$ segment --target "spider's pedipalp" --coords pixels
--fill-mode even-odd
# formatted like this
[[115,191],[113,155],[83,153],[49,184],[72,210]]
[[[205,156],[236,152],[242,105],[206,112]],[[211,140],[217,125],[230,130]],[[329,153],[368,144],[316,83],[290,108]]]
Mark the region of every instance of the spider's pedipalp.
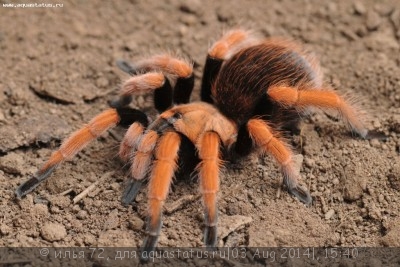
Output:
[[137,144],[145,129],[145,128],[141,123],[135,122],[129,127],[121,143],[119,151],[119,156],[123,161],[127,162],[131,157],[132,152],[136,149]]
[[85,147],[92,141],[98,137],[104,132],[120,123],[129,123],[134,120],[147,124],[147,116],[140,111],[127,108],[123,108],[119,109],[109,109],[96,116],[91,120],[85,126],[71,134],[67,139],[65,139],[59,149],[52,154],[47,162],[31,177],[17,188],[16,193],[17,197],[20,198],[24,196],[35,188],[51,174],[57,166],[64,161],[72,159],[75,155]]
[[335,92],[330,90],[311,90],[303,89],[299,90],[291,87],[281,87],[277,86],[268,89],[267,93],[273,100],[286,107],[293,107],[301,110],[311,106],[323,109],[334,109],[341,115],[345,122],[349,125],[351,129],[358,133],[361,137],[365,138],[368,134],[368,130],[365,126],[362,119],[362,113],[358,108],[347,101],[345,99]]
[[147,235],[142,247],[142,250],[148,252],[153,250],[158,238],[162,223],[162,209],[164,202],[167,197],[174,174],[177,168],[178,153],[181,141],[179,133],[170,131],[163,134],[160,138],[154,153],[155,158],[152,169],[149,181],[148,198],[148,215],[146,231]]
[[247,126],[250,136],[254,142],[257,147],[261,148],[262,151],[271,155],[272,155],[281,167],[281,170],[284,176],[284,181],[290,193],[294,195],[300,200],[306,204],[310,204],[312,201],[310,194],[307,190],[299,185],[299,180],[300,178],[299,171],[296,167],[293,161],[293,154],[286,144],[277,137],[274,134],[273,130],[269,127],[267,123],[260,119],[250,119],[247,124]]
[[199,142],[197,144],[197,148],[199,152],[199,157],[201,161],[198,166],[197,169],[199,173],[200,191],[202,195],[204,208],[205,220],[204,242],[207,247],[214,247],[217,242],[217,222],[218,218],[217,199],[217,194],[219,190],[219,175],[221,163],[220,156],[220,138],[218,134],[214,132],[205,132],[200,138]]
[[154,148],[159,137],[157,132],[148,129],[139,141],[137,147],[136,151],[134,151],[132,157],[133,161],[131,167],[131,174],[132,178],[137,180],[141,180],[146,177],[147,172],[151,163]]
[[124,159],[133,161],[130,168],[131,178],[129,184],[124,192],[121,200],[124,205],[127,205],[132,203],[139,191],[144,180],[147,176],[153,155],[153,151],[159,136],[158,136],[157,132],[147,129],[144,133],[142,125],[137,124],[133,124],[128,130],[121,145],[120,152],[120,156],[124,156]]

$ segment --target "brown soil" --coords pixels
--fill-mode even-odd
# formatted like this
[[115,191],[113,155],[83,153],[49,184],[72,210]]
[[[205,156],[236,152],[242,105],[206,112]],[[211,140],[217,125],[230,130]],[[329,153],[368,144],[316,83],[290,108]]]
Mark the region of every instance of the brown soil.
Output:
[[[64,4],[62,8],[7,8],[0,6],[0,52],[0,246],[139,246],[144,237],[145,189],[137,198],[137,207],[123,207],[119,201],[129,173],[116,156],[123,129],[115,129],[104,135],[69,162],[57,169],[48,180],[21,201],[15,200],[14,190],[47,159],[65,137],[108,106],[106,102],[116,97],[120,83],[128,77],[114,65],[117,59],[134,60],[144,55],[169,50],[190,58],[195,62],[196,86],[191,100],[198,100],[201,73],[209,43],[219,37],[222,30],[237,26],[254,29],[265,36],[287,36],[301,41],[320,58],[326,81],[336,88],[361,97],[363,105],[370,113],[369,128],[382,131],[390,137],[387,141],[367,140],[351,136],[341,121],[334,121],[324,114],[316,114],[305,120],[300,134],[293,137],[292,143],[298,153],[304,156],[301,174],[314,199],[312,207],[306,207],[284,191],[280,192],[281,174],[269,156],[261,159],[253,156],[239,164],[228,164],[222,175],[219,209],[220,246],[400,246],[400,1],[325,1],[228,1],[172,0],[166,1],[82,1]],[[166,205],[170,209],[181,200],[184,204],[165,215],[159,245],[170,247],[202,247],[202,209],[200,200],[186,197],[198,195],[196,182],[176,181]],[[73,204],[72,199],[102,176],[101,182],[80,202]],[[131,105],[141,109],[152,107],[151,96],[138,96]]]

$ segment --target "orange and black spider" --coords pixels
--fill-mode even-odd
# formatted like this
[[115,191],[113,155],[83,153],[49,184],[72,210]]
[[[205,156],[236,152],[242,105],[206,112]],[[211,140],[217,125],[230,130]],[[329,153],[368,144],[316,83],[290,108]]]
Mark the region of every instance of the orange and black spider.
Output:
[[[223,35],[209,50],[204,69],[201,90],[201,102],[188,103],[194,84],[193,65],[186,61],[167,55],[157,55],[131,65],[123,61],[118,63],[121,68],[133,76],[123,84],[119,99],[111,103],[112,107],[93,118],[88,124],[71,135],[40,169],[16,190],[18,199],[31,191],[49,176],[52,171],[62,162],[70,159],[90,142],[115,125],[130,125],[121,144],[119,154],[122,159],[131,163],[131,181],[121,198],[124,204],[132,203],[143,182],[148,181],[148,206],[147,233],[142,250],[151,251],[156,245],[162,223],[162,210],[174,176],[182,164],[197,171],[204,208],[205,222],[204,242],[207,247],[214,247],[217,242],[217,196],[223,159],[243,157],[255,151],[271,155],[280,166],[288,191],[304,203],[310,204],[312,199],[308,190],[299,184],[300,176],[294,162],[292,149],[281,136],[280,132],[292,128],[300,120],[300,115],[312,108],[335,110],[350,128],[363,138],[380,137],[377,133],[368,131],[363,121],[361,110],[349,100],[323,84],[323,79],[318,62],[299,45],[292,41],[277,39],[259,39],[250,32],[242,30],[232,30]],[[143,112],[128,107],[133,95],[145,92],[154,92],[154,106],[161,113],[152,123]]]

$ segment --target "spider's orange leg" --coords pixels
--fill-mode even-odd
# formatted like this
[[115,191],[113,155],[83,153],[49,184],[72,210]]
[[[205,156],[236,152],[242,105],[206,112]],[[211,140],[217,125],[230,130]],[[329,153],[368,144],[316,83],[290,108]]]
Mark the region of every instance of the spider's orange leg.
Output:
[[296,167],[293,161],[293,155],[291,150],[284,142],[274,135],[273,130],[267,124],[267,123],[260,119],[252,119],[248,121],[247,126],[250,135],[256,146],[262,149],[262,151],[268,153],[273,156],[281,167],[281,170],[284,176],[284,181],[288,188],[289,192],[295,196],[300,200],[306,204],[311,204],[312,200],[309,191],[299,185],[299,180],[300,178],[299,171]]
[[[167,108],[163,108],[162,103],[166,103],[166,97],[169,97],[169,102],[173,101],[174,103],[179,104],[188,103],[190,99],[190,96],[194,86],[193,64],[182,59],[176,58],[166,54],[162,55],[157,55],[140,61],[133,65],[130,64],[124,61],[118,61],[117,64],[122,70],[132,75],[136,75],[144,72],[159,71],[175,81],[170,83],[174,85],[173,92],[168,79],[169,89],[157,90],[155,92],[154,99],[156,108],[160,111],[163,111]],[[131,99],[129,95],[121,98],[119,103],[129,103]],[[161,108],[157,107],[161,104]],[[168,85],[164,85],[165,88]],[[136,78],[134,77],[130,79]]]
[[147,236],[143,243],[142,250],[148,252],[152,251],[156,245],[162,224],[162,208],[169,191],[171,182],[177,167],[178,154],[181,141],[179,134],[175,132],[170,131],[161,136],[155,150],[155,159],[149,181],[148,202],[147,234]]
[[257,42],[257,39],[251,31],[240,29],[234,29],[236,30],[231,30],[227,32],[217,41],[211,46],[207,54],[212,58],[218,59],[225,60],[231,55],[238,50],[242,48],[253,44]]
[[121,89],[119,98],[109,103],[111,107],[123,107],[128,105],[132,100],[132,95],[138,95],[147,93],[154,92],[154,103],[156,110],[163,111],[170,107],[172,103],[172,88],[170,83],[168,79],[162,73],[158,72],[150,72],[144,74],[132,77],[125,81]]
[[137,145],[145,130],[145,127],[140,123],[136,122],[132,124],[131,124],[126,132],[124,137],[120,145],[119,152],[119,156],[124,162],[128,162],[132,157],[132,152],[136,149]]
[[202,195],[205,212],[205,221],[204,242],[207,247],[215,247],[217,242],[217,222],[218,218],[217,199],[217,194],[219,190],[219,173],[221,164],[220,155],[220,139],[217,133],[213,132],[205,132],[197,145],[199,153],[200,162],[197,168],[199,172],[200,191]]
[[142,112],[137,110],[126,108],[121,108],[119,109],[109,109],[96,116],[85,126],[75,132],[63,142],[59,149],[52,154],[47,162],[31,177],[17,188],[16,193],[17,197],[20,198],[24,196],[35,188],[51,174],[57,166],[63,162],[63,161],[72,159],[75,155],[85,147],[92,141],[98,137],[104,132],[118,124],[123,125],[131,124],[132,122],[137,121],[145,125],[148,123],[146,115]]
[[323,109],[332,109],[337,111],[342,116],[344,120],[351,129],[358,133],[361,137],[366,138],[368,134],[368,130],[365,126],[362,119],[362,115],[359,109],[354,105],[353,105],[335,92],[330,90],[310,90],[304,89],[300,90],[290,87],[272,87],[266,93],[275,101],[286,107],[293,107],[300,110],[311,106]]
[[238,29],[229,31],[225,34],[216,42],[209,49],[204,68],[202,80],[201,91],[201,100],[209,103],[213,103],[211,92],[213,82],[218,74],[223,62],[229,58],[229,56],[239,49],[250,45],[255,43],[256,39],[250,31],[240,30],[242,29]]

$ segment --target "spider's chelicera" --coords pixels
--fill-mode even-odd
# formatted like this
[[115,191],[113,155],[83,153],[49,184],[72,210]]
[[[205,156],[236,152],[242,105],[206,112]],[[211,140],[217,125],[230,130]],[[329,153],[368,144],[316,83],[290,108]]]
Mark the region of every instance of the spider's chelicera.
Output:
[[[168,55],[157,55],[140,61],[133,65],[120,61],[118,65],[133,76],[123,84],[119,99],[111,103],[112,107],[96,116],[86,125],[71,135],[40,169],[16,190],[18,199],[30,192],[50,175],[53,170],[62,162],[70,159],[90,142],[112,127],[119,125],[129,126],[120,147],[119,156],[131,164],[131,180],[122,197],[123,204],[132,203],[144,181],[148,181],[148,219],[146,225],[147,236],[142,247],[144,251],[152,251],[156,245],[162,223],[162,209],[175,173],[181,167],[190,172],[197,171],[204,208],[205,222],[204,242],[207,247],[214,247],[217,242],[217,194],[219,190],[220,171],[224,158],[240,158],[256,150],[272,156],[280,166],[287,190],[305,204],[310,204],[312,199],[308,190],[299,184],[300,175],[295,163],[292,150],[279,133],[292,128],[299,122],[300,115],[311,108],[335,110],[350,128],[364,138],[374,136],[364,125],[360,109],[350,100],[324,85],[318,61],[293,41],[278,39],[260,39],[247,30],[232,30],[223,35],[209,50],[204,69],[201,88],[201,102],[188,103],[194,84],[193,65],[187,61]],[[154,92],[154,105],[160,114],[152,123],[143,112],[128,107],[133,95],[147,92]]]

